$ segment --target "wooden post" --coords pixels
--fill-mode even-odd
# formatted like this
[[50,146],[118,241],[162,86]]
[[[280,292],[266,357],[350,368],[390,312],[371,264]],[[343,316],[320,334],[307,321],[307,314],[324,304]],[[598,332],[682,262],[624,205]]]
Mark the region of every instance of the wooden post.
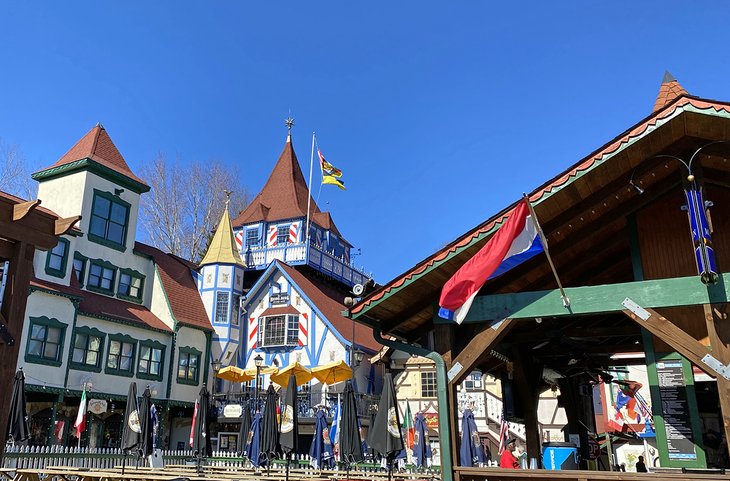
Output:
[[[713,305],[705,304],[704,309],[708,335],[711,344],[713,357],[715,357],[726,366],[730,365],[730,332],[728,332],[728,323],[727,304],[723,304]],[[730,381],[722,376],[717,376],[716,379],[721,410],[725,440],[730,439]],[[729,455],[730,453],[730,443],[726,443]]]
[[525,434],[528,459],[533,458],[540,460],[541,456],[541,441],[537,414],[539,398],[539,389],[542,367],[531,359],[530,353],[523,349],[514,348],[513,353],[513,360],[516,367],[514,374],[515,397],[517,402],[521,403],[524,414]]
[[14,341],[12,345],[5,344],[0,349],[0,379],[7,388],[0,393],[0,440],[0,446],[5,446],[7,438],[9,408],[12,395],[12,380],[15,373],[23,328],[29,285],[32,272],[32,262],[34,247],[20,241],[13,245],[13,254],[9,261],[5,291],[0,312],[7,323],[7,328]]

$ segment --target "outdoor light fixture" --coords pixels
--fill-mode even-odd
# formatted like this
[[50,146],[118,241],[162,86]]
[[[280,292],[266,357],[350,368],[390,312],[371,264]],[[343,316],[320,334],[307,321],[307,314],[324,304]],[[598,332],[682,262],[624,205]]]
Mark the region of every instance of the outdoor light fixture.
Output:
[[217,374],[220,370],[222,366],[222,364],[220,360],[216,360],[211,362],[212,366],[212,367],[215,373]]
[[358,350],[354,352],[355,364],[357,366],[361,364],[364,358],[364,353],[361,351]]
[[260,388],[260,371],[263,363],[263,359],[261,355],[257,353],[257,355],[254,359],[254,363],[256,367],[256,377],[255,400],[255,412],[259,412],[260,402],[259,396]]

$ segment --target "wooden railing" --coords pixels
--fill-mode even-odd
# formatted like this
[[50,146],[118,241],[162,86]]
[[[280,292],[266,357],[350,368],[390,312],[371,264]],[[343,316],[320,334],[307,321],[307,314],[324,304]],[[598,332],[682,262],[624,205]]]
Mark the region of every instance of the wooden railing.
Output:
[[[3,458],[3,468],[16,469],[43,469],[55,466],[62,466],[98,470],[111,469],[117,466],[126,465],[132,467],[137,466],[137,460],[135,456],[125,456],[120,448],[79,448],[59,446],[15,446],[6,448]],[[217,466],[250,468],[251,464],[247,459],[239,456],[235,453],[224,451],[214,451],[213,456],[205,459],[204,464],[210,466]],[[164,465],[175,465],[194,464],[196,460],[193,451],[185,450],[161,450]],[[364,462],[350,467],[349,471],[365,473],[383,472],[384,468],[380,463]],[[311,465],[309,456],[305,454],[297,454],[290,462],[290,467],[308,469]],[[273,463],[273,468],[283,468],[287,461],[277,458]],[[426,471],[432,476],[438,476],[439,470],[436,466]],[[407,466],[401,471],[408,472],[418,471],[412,466]],[[147,460],[140,460],[140,467],[148,465]]]

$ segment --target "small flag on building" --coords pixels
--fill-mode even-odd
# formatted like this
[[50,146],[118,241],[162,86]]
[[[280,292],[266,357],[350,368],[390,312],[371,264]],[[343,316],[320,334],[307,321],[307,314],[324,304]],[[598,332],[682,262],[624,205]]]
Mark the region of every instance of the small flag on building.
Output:
[[509,423],[506,419],[504,412],[503,412],[501,417],[500,438],[499,446],[498,453],[500,456],[505,449],[508,441],[509,433]]
[[318,155],[320,160],[320,164],[322,176],[322,184],[330,184],[335,185],[344,191],[345,189],[344,181],[340,178],[342,178],[342,171],[326,161],[323,155],[319,149],[317,149]]
[[415,431],[413,421],[413,417],[411,412],[409,403],[406,401],[406,409],[404,417],[403,427],[405,436],[404,440],[407,448],[412,450],[414,445]]
[[76,435],[80,440],[81,434],[85,431],[86,425],[87,401],[86,392],[85,389],[82,393],[81,399],[77,416],[74,426],[76,429]]

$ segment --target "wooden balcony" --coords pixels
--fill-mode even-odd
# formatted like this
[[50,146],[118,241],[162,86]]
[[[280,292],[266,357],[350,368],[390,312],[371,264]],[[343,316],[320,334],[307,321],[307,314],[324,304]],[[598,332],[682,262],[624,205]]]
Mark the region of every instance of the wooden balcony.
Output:
[[273,260],[279,260],[293,266],[298,265],[307,265],[349,286],[357,284],[363,284],[369,277],[364,271],[347,262],[343,258],[337,257],[308,241],[301,243],[248,248],[243,252],[242,256],[249,270],[264,270]]

